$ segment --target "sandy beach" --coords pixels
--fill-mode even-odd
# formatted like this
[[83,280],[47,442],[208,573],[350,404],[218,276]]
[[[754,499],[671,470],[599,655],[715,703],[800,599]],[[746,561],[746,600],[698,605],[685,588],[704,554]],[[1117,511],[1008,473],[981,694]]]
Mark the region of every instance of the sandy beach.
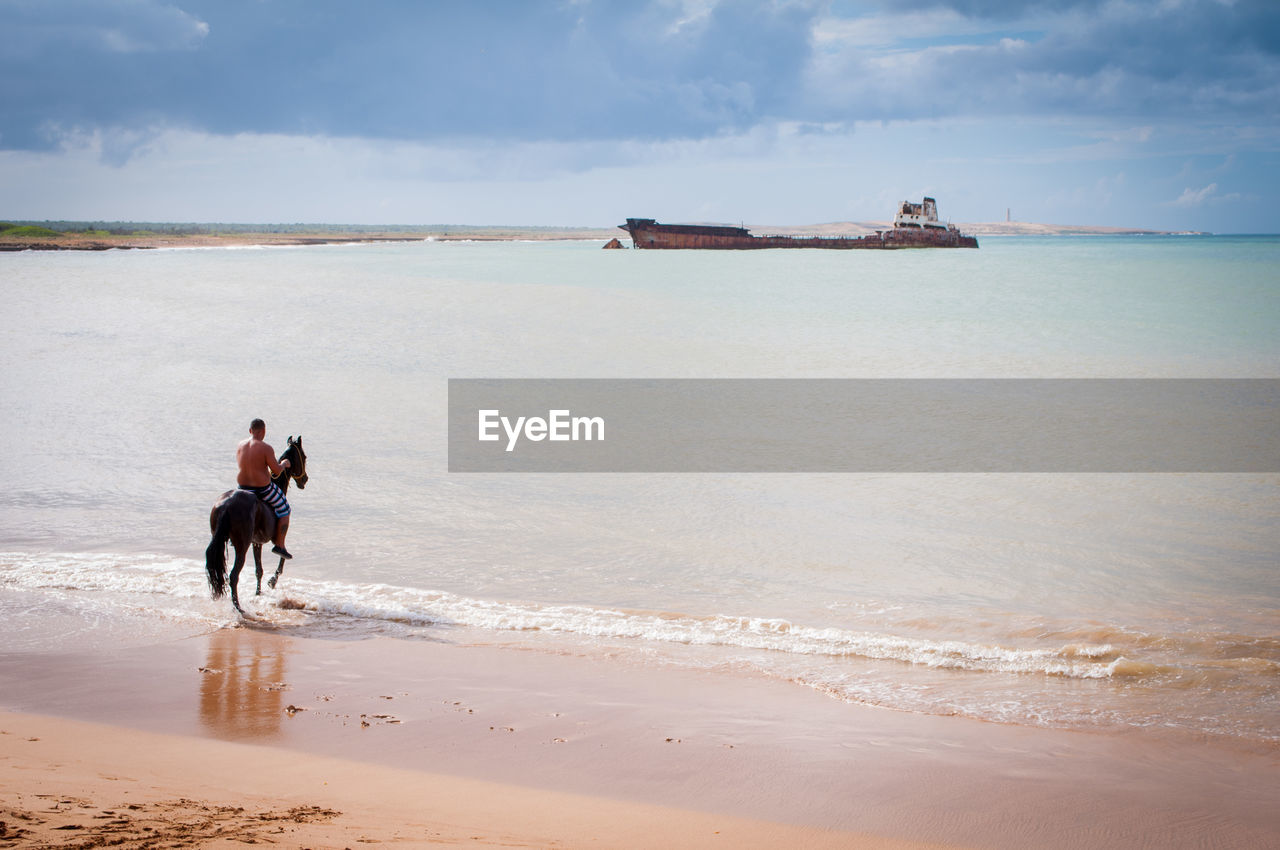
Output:
[[1280,768],[1277,752],[1157,732],[1087,733],[1028,728],[864,708],[765,678],[465,643],[448,634],[438,640],[318,640],[249,625],[152,646],[84,654],[10,654],[1,658],[0,764],[5,846],[140,846],[164,836],[173,846],[270,841],[288,846],[341,847],[370,842],[415,846],[788,847],[1274,847],[1280,823],[1270,800]]
[[367,764],[248,745],[156,734],[33,715],[0,714],[0,749],[5,792],[0,817],[0,846],[218,847],[260,843],[291,847],[338,848],[368,844],[407,846],[496,846],[829,847],[910,848],[924,845],[760,822],[746,819],[560,793]]

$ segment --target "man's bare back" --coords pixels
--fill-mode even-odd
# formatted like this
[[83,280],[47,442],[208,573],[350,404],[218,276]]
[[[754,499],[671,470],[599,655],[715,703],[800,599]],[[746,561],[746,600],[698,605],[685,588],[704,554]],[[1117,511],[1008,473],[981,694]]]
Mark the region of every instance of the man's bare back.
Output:
[[273,448],[257,435],[252,435],[238,444],[236,454],[238,468],[237,483],[244,486],[259,487],[264,486],[270,482],[272,477],[279,475],[283,468],[276,460]]

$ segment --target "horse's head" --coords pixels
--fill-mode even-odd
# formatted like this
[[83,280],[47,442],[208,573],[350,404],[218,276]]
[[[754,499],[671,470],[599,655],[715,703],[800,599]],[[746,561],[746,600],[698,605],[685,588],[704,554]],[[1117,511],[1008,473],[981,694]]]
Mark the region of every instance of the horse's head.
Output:
[[289,474],[296,482],[299,489],[304,489],[308,480],[308,475],[306,471],[306,456],[302,444],[302,438],[300,434],[296,439],[290,435],[288,439],[288,447],[281,459],[289,458],[290,462]]

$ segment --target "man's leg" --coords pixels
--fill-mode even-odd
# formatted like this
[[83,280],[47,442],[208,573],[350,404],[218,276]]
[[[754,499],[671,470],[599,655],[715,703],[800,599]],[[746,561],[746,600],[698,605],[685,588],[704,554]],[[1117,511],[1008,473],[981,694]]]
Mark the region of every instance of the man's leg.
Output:
[[291,510],[283,493],[273,482],[269,487],[266,500],[276,514],[277,518],[276,529],[273,541],[273,553],[285,559],[291,559],[292,555],[284,547],[285,536],[288,528]]
[[285,537],[289,526],[290,516],[287,515],[277,519],[276,530],[273,542],[274,544],[272,551],[276,554],[287,559],[292,557],[285,548]]

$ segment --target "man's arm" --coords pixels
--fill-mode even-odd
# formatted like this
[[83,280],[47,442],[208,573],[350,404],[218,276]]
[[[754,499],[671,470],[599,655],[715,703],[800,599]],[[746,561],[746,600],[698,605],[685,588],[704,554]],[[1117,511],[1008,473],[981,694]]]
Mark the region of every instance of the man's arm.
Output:
[[268,468],[272,477],[278,477],[289,464],[287,459],[283,465],[277,462],[273,448],[263,442],[262,447]]

